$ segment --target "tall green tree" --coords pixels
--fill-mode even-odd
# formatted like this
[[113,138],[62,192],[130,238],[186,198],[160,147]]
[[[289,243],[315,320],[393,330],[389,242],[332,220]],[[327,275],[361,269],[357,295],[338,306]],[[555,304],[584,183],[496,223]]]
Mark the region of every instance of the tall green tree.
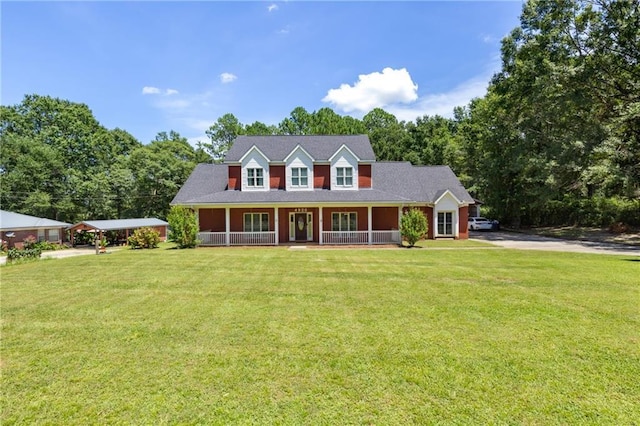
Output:
[[231,147],[233,142],[237,136],[245,134],[245,130],[243,125],[239,121],[233,114],[227,113],[221,117],[205,132],[210,139],[210,142],[201,144],[201,147],[210,154],[214,162],[218,163],[223,161],[227,152]]
[[380,161],[410,161],[416,164],[420,163],[420,154],[406,150],[411,144],[411,137],[407,132],[403,123],[398,121],[395,116],[379,108],[375,108],[364,116],[362,120],[370,140],[377,159]]
[[128,160],[128,167],[131,171],[133,178],[133,199],[132,214],[137,217],[151,217],[166,218],[170,207],[170,203],[202,157],[202,152],[195,149],[188,143],[187,139],[181,136],[176,132],[172,131],[168,133],[160,132],[150,144],[140,147],[133,151]]

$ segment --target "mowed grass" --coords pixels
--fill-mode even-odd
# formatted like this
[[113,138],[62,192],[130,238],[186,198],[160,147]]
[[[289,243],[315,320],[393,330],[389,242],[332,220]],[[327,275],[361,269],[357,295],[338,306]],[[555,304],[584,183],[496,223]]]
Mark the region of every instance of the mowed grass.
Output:
[[86,256],[2,267],[2,424],[100,424],[104,423],[173,424],[636,424],[640,423],[640,265],[631,257],[491,249],[441,250],[433,246],[415,249],[347,249],[226,248],[187,250],[120,251],[108,255]]

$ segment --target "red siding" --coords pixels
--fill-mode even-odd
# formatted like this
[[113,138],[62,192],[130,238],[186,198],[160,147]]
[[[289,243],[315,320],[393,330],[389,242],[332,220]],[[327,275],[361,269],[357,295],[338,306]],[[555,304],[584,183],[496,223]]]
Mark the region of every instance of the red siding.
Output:
[[330,165],[314,165],[314,188],[319,189],[330,189]]
[[373,207],[372,212],[372,230],[386,230],[399,229],[398,218],[398,207]]
[[[428,206],[425,206],[421,207],[416,207],[424,213],[427,219],[428,225],[427,239],[434,239],[433,220],[433,208]],[[406,207],[404,208],[403,209],[403,213],[409,210],[410,209]]]
[[199,209],[199,230],[202,232],[225,232],[225,209]]
[[459,234],[458,239],[469,239],[468,222],[469,212],[469,208],[470,207],[466,206],[459,209]]
[[271,165],[269,169],[270,177],[270,189],[285,189],[285,165],[277,165],[275,166]]
[[228,190],[241,190],[241,166],[228,166]]
[[274,208],[232,208],[230,212],[230,232],[243,232],[244,222],[244,213],[269,213],[269,230],[272,231],[275,229],[274,220]]
[[358,182],[359,188],[371,188],[372,184],[371,175],[371,164],[360,164],[358,167]]
[[313,222],[313,242],[319,242],[319,208],[281,208],[279,211],[279,238],[281,243],[285,243],[289,242],[289,225],[290,213],[311,213]]
[[342,208],[327,208],[323,209],[323,225],[325,231],[331,231],[332,225],[332,213],[337,212],[357,212],[357,231],[364,231],[368,230],[368,215],[366,207],[344,207]]

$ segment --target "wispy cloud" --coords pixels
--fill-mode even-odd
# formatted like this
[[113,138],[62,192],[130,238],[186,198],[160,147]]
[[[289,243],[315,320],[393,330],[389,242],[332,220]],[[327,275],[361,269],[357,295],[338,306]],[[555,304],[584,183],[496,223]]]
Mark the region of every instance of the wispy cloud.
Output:
[[223,84],[227,84],[232,82],[236,80],[237,78],[237,76],[231,73],[225,72],[221,74],[220,75],[220,80]]
[[438,115],[444,117],[451,118],[455,107],[467,105],[473,98],[484,96],[489,82],[489,77],[479,77],[467,81],[446,92],[426,95],[419,98],[416,102],[409,105],[392,105],[385,109],[399,120],[413,121],[417,118],[427,115],[432,116]]
[[278,5],[274,4],[270,4],[267,8],[268,12],[272,12],[276,10],[278,10]]
[[178,94],[179,92],[178,90],[169,88],[167,89],[161,89],[157,87],[149,86],[145,86],[142,90],[142,94],[145,95],[158,95],[163,94],[169,96]]
[[145,95],[153,94],[157,94],[161,93],[161,90],[159,88],[150,86],[144,86],[142,90],[142,94]]
[[405,68],[399,69],[386,68],[381,72],[359,75],[357,82],[353,85],[343,84],[338,89],[330,89],[322,101],[329,103],[347,113],[356,111],[365,112],[377,107],[382,107],[399,103],[408,103],[414,101],[418,98],[417,91],[418,85],[413,82],[409,73]]

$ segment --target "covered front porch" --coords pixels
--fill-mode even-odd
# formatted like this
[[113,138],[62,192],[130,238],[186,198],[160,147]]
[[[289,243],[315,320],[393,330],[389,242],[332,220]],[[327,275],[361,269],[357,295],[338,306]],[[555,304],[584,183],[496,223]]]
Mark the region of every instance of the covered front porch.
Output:
[[398,244],[402,242],[399,229],[403,206],[329,206],[261,207],[240,206],[219,208],[196,208],[199,225],[198,237],[201,246],[234,246],[273,245],[303,243],[313,243],[321,245],[367,245]]

